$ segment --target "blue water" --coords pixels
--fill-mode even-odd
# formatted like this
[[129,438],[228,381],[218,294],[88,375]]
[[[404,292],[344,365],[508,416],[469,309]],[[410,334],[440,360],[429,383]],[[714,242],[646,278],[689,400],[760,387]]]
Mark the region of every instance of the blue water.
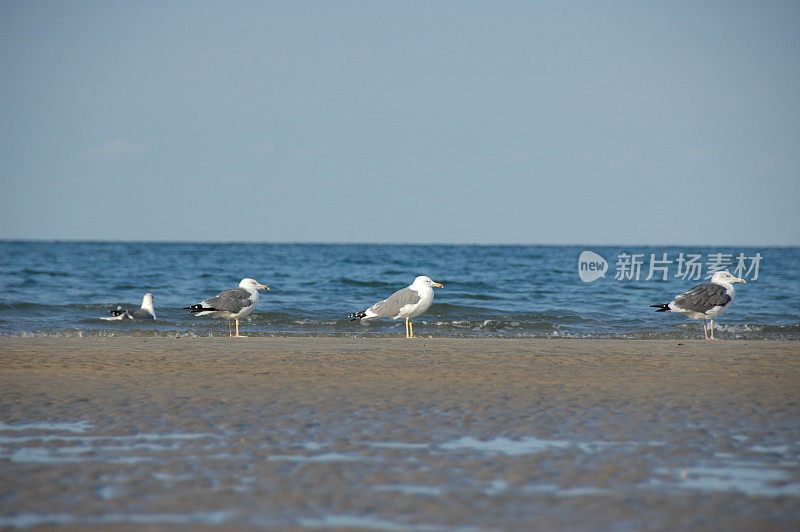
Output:
[[[718,252],[733,257],[730,271],[734,271],[737,256],[760,257],[757,270],[739,272],[749,283],[736,285],[736,298],[729,311],[716,321],[719,338],[800,340],[800,248],[721,248],[546,246],[152,243],[76,242],[0,242],[0,335],[29,336],[190,336],[227,335],[227,322],[213,317],[196,317],[181,309],[235,285],[245,276],[269,285],[254,313],[241,323],[245,335],[383,335],[404,333],[403,323],[386,320],[363,324],[346,320],[349,313],[363,309],[424,274],[444,283],[429,311],[415,320],[415,334],[439,336],[658,338],[694,339],[702,336],[702,324],[674,314],[655,313],[648,305],[669,302],[673,296],[705,280],[707,262]],[[112,307],[138,308],[145,291],[154,293],[157,322],[110,322],[101,320]],[[593,250],[609,262],[605,277],[584,283],[578,275],[578,258],[583,250]],[[701,255],[704,267],[699,280],[680,277],[677,262],[680,253]],[[619,263],[626,253],[644,256],[640,277],[620,275]],[[667,253],[667,281],[659,274],[648,280],[651,253],[659,260]]]

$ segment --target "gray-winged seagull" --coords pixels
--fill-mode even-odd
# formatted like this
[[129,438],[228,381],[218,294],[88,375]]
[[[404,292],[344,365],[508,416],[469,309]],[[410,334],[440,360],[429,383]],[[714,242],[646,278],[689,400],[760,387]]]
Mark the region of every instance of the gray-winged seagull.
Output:
[[434,298],[433,287],[442,287],[443,285],[432,280],[426,276],[418,276],[410,286],[397,291],[387,298],[374,304],[366,310],[354,313],[348,317],[352,321],[357,319],[366,320],[374,318],[386,318],[397,319],[404,318],[406,323],[406,338],[413,338],[413,326],[411,319],[425,312],[430,306]]
[[[669,304],[650,305],[658,308],[657,312],[677,312],[682,313],[691,319],[704,319],[704,339],[714,340],[713,330],[714,326],[713,320],[727,310],[733,300],[735,294],[733,283],[747,283],[744,279],[738,278],[726,271],[719,271],[714,273],[709,282],[695,286],[688,291],[675,297]],[[706,319],[710,319],[710,337],[707,330]]]
[[[226,290],[211,298],[194,305],[184,308],[199,316],[210,314],[228,319],[230,337],[241,337],[245,336],[239,334],[239,320],[248,315],[255,309],[259,299],[259,289],[269,290],[268,286],[263,285],[250,278],[245,278],[239,284],[238,288]],[[235,320],[236,326],[236,332],[234,336],[231,329],[231,319]]]

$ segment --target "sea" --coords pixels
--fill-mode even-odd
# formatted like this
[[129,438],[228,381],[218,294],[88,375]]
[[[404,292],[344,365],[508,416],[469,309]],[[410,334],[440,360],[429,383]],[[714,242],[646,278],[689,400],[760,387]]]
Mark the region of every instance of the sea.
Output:
[[[726,269],[747,281],[736,285],[735,300],[727,312],[715,321],[715,334],[720,338],[800,341],[800,247],[691,247],[500,245],[451,245],[38,241],[1,241],[0,246],[0,336],[75,337],[142,336],[146,337],[227,336],[227,321],[212,316],[196,317],[183,308],[236,286],[246,276],[268,285],[253,313],[241,322],[242,333],[252,336],[297,335],[351,336],[404,335],[404,323],[390,320],[350,321],[347,315],[366,308],[425,274],[442,284],[429,311],[414,320],[414,334],[435,337],[702,339],[702,322],[690,320],[680,314],[658,313],[650,305],[670,302],[673,297],[707,280],[714,271]],[[146,292],[154,294],[157,321],[106,321],[112,308],[138,309]]]

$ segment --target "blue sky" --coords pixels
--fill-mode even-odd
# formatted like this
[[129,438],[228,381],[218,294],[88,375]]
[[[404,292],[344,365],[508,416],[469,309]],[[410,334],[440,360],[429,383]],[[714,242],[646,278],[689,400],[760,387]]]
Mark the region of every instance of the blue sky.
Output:
[[1,2],[0,7],[0,238],[244,241],[799,245],[800,236],[800,5],[796,2],[147,2]]

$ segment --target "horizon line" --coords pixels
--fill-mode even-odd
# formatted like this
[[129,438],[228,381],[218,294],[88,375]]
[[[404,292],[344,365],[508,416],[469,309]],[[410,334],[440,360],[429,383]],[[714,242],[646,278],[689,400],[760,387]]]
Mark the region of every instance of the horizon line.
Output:
[[280,241],[231,240],[227,241],[219,240],[127,239],[83,238],[43,238],[0,238],[0,242],[77,243],[117,243],[140,244],[226,244],[245,245],[249,244],[258,245],[358,245],[413,246],[488,246],[529,247],[535,246],[548,247],[692,247],[740,247],[755,248],[759,247],[780,248],[800,248],[800,243],[792,244],[782,244],[714,243],[684,243],[680,244],[670,243],[663,244],[625,243],[534,243],[512,242],[428,242],[374,241],[316,241],[312,240]]

